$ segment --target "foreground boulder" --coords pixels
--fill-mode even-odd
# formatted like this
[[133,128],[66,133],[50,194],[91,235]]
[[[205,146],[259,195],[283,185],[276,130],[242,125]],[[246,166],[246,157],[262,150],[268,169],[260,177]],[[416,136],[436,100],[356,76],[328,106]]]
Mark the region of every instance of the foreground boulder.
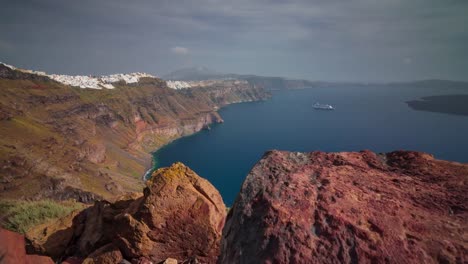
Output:
[[92,206],[80,212],[76,212],[59,220],[34,228],[28,232],[27,237],[30,243],[30,252],[52,256],[55,260],[62,260],[68,258],[67,263],[72,263],[71,259],[80,259],[87,263],[118,263],[124,260],[132,261],[136,263],[159,263],[169,258],[173,258],[180,261],[197,260],[206,263],[215,263],[219,253],[219,246],[226,215],[226,208],[218,191],[207,181],[181,163],[176,163],[170,167],[157,170],[148,182],[143,194],[131,194],[120,197],[114,202],[102,201],[97,202]]
[[32,255],[27,255],[25,248],[25,240],[23,235],[0,228],[0,264],[54,264],[51,258],[46,256]]
[[226,215],[226,208],[219,193],[207,180],[203,179],[181,163],[175,163],[170,167],[157,170],[149,180],[142,199],[136,202],[116,218],[119,227],[117,231],[117,242],[124,255],[130,258],[145,257],[157,263],[171,257],[180,260],[185,260],[191,258],[196,258],[205,263],[215,262],[219,253],[219,244]]
[[247,177],[233,207],[230,211],[223,231],[222,250],[218,263],[466,263],[468,248],[466,233],[468,229],[468,187],[468,165],[437,160],[427,154],[403,151],[381,154],[365,151],[357,153],[297,153],[273,151],[267,153],[255,166]]

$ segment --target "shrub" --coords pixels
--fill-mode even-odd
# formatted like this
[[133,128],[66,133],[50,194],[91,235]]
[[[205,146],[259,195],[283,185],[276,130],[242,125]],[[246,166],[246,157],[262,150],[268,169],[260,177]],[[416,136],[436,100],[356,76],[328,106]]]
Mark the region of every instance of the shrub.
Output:
[[77,209],[81,209],[84,207],[82,204],[74,202],[58,202],[50,200],[32,201],[2,200],[0,200],[0,225],[7,229],[24,234],[28,230],[32,227],[66,215]]

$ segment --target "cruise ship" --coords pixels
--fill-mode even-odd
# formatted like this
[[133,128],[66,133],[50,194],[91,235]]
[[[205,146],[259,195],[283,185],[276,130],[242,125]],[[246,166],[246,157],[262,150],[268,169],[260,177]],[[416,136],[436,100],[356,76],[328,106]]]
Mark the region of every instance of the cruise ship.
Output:
[[319,110],[332,110],[336,109],[331,105],[327,104],[314,103],[316,104],[313,105],[314,109]]

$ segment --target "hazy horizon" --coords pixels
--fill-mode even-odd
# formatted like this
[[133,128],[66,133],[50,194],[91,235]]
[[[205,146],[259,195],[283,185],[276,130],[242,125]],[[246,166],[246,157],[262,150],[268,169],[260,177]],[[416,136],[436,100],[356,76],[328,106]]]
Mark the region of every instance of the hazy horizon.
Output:
[[203,66],[224,73],[248,74],[323,81],[380,82],[407,81],[433,79],[468,81],[468,30],[465,26],[468,22],[468,1],[458,0],[449,0],[442,2],[434,0],[396,1],[351,0],[344,2],[338,0],[328,1],[282,1],[268,0],[227,2],[214,0],[190,1],[140,1],[136,2],[118,1],[92,1],[66,2],[57,0],[31,1],[19,1],[3,3],[0,13],[0,61],[19,67],[62,74],[104,74],[141,71],[161,76],[185,67]]

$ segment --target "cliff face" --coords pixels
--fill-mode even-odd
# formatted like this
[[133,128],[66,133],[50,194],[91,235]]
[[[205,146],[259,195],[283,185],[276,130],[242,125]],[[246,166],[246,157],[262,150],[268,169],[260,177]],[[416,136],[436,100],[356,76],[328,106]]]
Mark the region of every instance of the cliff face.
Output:
[[239,195],[228,215],[223,233],[221,254],[218,263],[465,263],[467,259],[467,248],[466,237],[468,210],[468,165],[437,160],[428,154],[402,151],[385,154],[377,154],[367,151],[356,153],[297,153],[273,151],[266,154],[255,166],[245,180]]
[[143,78],[136,84],[117,83],[113,85],[117,88],[110,90],[79,89],[60,84],[46,77],[10,69],[0,65],[0,198],[45,198],[64,199],[73,198],[83,202],[89,202],[104,197],[110,197],[123,192],[138,190],[142,187],[141,177],[150,165],[150,152],[177,138],[194,133],[213,123],[223,121],[216,110],[226,104],[242,101],[264,100],[270,96],[263,89],[244,84],[221,83],[215,86],[184,90],[169,89],[164,81],[154,78]]

